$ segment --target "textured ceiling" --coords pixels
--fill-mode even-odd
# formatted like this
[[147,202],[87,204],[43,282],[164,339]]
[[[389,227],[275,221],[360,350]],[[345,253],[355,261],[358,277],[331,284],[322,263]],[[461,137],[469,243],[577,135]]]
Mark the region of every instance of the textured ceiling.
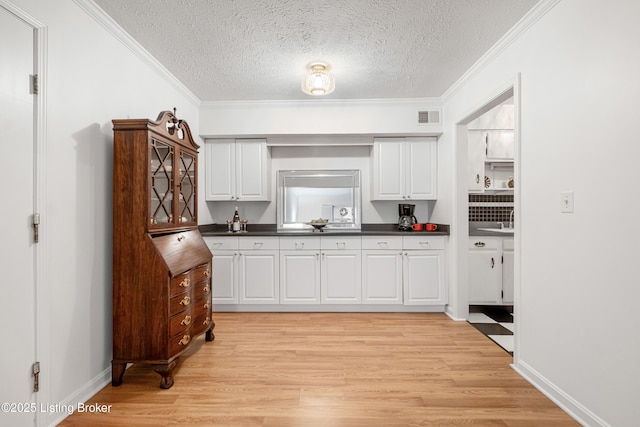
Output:
[[300,82],[307,63],[320,60],[331,64],[336,80],[336,91],[324,98],[342,99],[422,98],[440,96],[535,5],[537,0],[176,0],[94,0],[98,5],[197,96],[203,101],[242,100],[292,100],[313,98],[300,90]]

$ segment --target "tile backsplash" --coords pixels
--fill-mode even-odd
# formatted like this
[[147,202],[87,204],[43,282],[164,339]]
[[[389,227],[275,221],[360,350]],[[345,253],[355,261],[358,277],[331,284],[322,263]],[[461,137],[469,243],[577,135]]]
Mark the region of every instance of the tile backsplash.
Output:
[[511,212],[514,208],[514,196],[511,194],[507,195],[499,194],[469,194],[469,222],[509,222]]

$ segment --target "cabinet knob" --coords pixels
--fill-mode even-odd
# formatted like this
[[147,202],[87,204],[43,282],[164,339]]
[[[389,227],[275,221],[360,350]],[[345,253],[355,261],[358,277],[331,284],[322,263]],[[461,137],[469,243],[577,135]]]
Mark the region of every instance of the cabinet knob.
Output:
[[179,342],[180,345],[187,345],[190,341],[191,338],[190,335],[184,335],[180,341]]
[[204,273],[203,271],[204,276],[209,277],[210,275],[210,271],[207,267],[207,269],[205,269]]
[[185,278],[179,285],[181,287],[186,288],[190,286],[190,280],[189,278]]
[[211,303],[207,302],[204,304],[204,307],[207,311],[210,307],[210,304]]
[[185,236],[181,234],[181,235],[178,236],[177,239],[179,242],[185,239]]
[[187,326],[188,325],[191,323],[192,317],[190,315],[186,315],[182,321],[181,320],[181,325]]
[[180,305],[186,306],[189,305],[190,301],[190,297],[188,296],[186,296],[180,301]]

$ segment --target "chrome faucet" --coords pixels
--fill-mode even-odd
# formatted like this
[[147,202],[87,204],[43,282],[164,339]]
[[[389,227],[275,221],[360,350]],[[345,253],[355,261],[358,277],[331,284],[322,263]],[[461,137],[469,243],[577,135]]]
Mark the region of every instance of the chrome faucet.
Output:
[[515,228],[514,227],[514,219],[513,221],[514,216],[514,212],[513,208],[510,214],[509,227],[511,229]]

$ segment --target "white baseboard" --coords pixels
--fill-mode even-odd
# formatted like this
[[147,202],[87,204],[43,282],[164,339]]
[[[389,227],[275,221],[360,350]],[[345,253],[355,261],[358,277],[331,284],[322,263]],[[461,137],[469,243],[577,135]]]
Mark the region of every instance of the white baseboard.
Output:
[[[82,387],[63,400],[60,404],[61,407],[70,408],[72,407],[74,412],[77,408],[79,403],[92,403],[90,400],[93,396],[111,382],[111,365],[109,367],[96,376]],[[70,415],[67,411],[51,414],[56,418],[47,421],[46,425],[53,427],[60,423],[64,419]]]
[[578,422],[583,426],[590,427],[612,427],[607,423],[592,412],[556,386],[534,369],[524,362],[518,361],[511,365],[513,369]]

